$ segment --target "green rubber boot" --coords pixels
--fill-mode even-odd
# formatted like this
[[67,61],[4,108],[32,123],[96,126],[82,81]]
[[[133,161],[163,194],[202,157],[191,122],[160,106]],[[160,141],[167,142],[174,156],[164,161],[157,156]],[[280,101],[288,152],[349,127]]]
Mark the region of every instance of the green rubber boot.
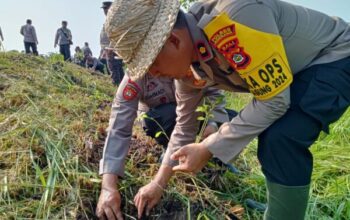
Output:
[[267,185],[268,195],[268,206],[264,216],[264,220],[304,220],[308,202],[309,193],[310,185],[293,187],[280,185],[272,182],[266,181]]

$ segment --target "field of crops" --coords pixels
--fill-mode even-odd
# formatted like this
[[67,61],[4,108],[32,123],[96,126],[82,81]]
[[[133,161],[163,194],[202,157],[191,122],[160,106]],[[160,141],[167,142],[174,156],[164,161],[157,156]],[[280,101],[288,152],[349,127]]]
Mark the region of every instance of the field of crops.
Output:
[[[116,90],[108,76],[94,74],[72,64],[63,63],[60,56],[54,55],[47,57],[30,57],[14,52],[0,53],[0,219],[93,219],[100,188],[100,178],[98,174],[98,162],[101,156],[109,117],[110,105]],[[148,219],[261,219],[263,214],[246,206],[245,199],[253,199],[262,203],[266,202],[264,179],[256,155],[256,142],[252,142],[234,164],[241,173],[235,174],[230,172],[225,168],[210,162],[205,170],[196,176],[177,174],[167,188],[162,201]],[[350,219],[350,110],[333,126],[330,135],[321,134],[319,139],[312,148],[314,155],[314,169],[311,198],[309,204],[307,219]],[[126,167],[126,175],[119,186],[123,197],[122,209],[126,219],[136,219],[133,197],[142,185],[149,182],[159,166],[158,160],[162,152],[161,147],[155,145],[154,141],[144,136],[140,128],[136,126]],[[248,96],[227,94],[229,107],[238,110],[249,100]]]

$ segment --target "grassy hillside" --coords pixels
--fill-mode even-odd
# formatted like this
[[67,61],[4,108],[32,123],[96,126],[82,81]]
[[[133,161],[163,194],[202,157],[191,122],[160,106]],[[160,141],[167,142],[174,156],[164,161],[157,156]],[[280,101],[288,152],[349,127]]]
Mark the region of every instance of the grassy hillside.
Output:
[[95,152],[100,151],[103,146],[104,131],[109,117],[109,105],[115,89],[107,76],[93,75],[89,72],[72,64],[64,64],[60,56],[54,55],[50,58],[30,57],[15,53],[0,53],[0,219],[29,218],[74,218],[85,215],[84,211],[89,210],[96,197],[98,185],[97,168],[98,156]]
[[[100,189],[100,181],[97,172],[109,116],[110,106],[115,90],[107,76],[94,75],[75,65],[63,63],[59,57],[54,55],[49,58],[30,57],[16,53],[0,53],[0,219],[94,219],[94,212]],[[266,200],[264,182],[256,156],[256,143],[252,143],[234,164],[241,170],[241,174],[232,174],[225,169],[210,163],[206,169],[196,177],[185,174],[177,174],[178,178],[173,178],[160,205],[154,210],[150,219],[184,219],[188,216],[198,219],[235,219],[234,215],[246,219],[262,219],[262,214],[244,206],[245,199],[250,198],[262,202]],[[332,134],[327,136],[322,134],[319,140],[312,148],[315,156],[315,171],[313,177],[313,193],[308,211],[310,219],[350,219],[350,110],[340,121],[332,126]],[[132,200],[139,187],[151,180],[159,165],[157,161],[162,149],[156,145],[137,128],[134,135],[127,165],[126,177],[121,181],[120,190],[124,196],[123,209],[126,219],[135,219],[135,210]],[[250,97],[229,94],[228,98],[230,107],[240,109]]]

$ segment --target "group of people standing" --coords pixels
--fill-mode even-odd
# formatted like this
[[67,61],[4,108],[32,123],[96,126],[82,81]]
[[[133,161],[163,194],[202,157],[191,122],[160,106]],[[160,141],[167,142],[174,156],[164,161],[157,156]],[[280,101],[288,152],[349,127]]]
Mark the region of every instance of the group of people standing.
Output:
[[[113,84],[119,85],[124,76],[123,63],[122,59],[118,58],[114,52],[109,47],[109,40],[103,26],[100,37],[101,50],[98,58],[93,56],[93,54],[88,42],[85,42],[83,47],[76,46],[75,53],[72,58],[70,48],[73,43],[73,38],[71,30],[68,27],[68,22],[62,20],[61,27],[57,29],[54,44],[55,49],[59,45],[59,51],[63,56],[65,61],[72,62],[87,68],[93,71],[97,71],[111,75]],[[26,24],[21,27],[20,32],[24,39],[25,54],[39,55],[38,48],[39,43],[35,28],[32,23],[32,19],[27,19]],[[102,8],[106,16],[112,2],[103,2]],[[2,31],[0,27],[0,49],[2,44],[1,43],[4,39]]]
[[[32,23],[32,19],[27,19],[26,24],[21,27],[20,32],[24,39],[24,43],[25,53],[28,54],[39,55],[39,54],[37,46],[39,43],[35,28]],[[73,44],[71,31],[67,28],[68,22],[66,21],[62,21],[62,27],[58,29],[56,33],[54,47],[56,48],[58,44],[60,47],[60,52],[64,57],[66,61],[71,59],[70,50],[70,45],[72,45]],[[0,27],[0,37],[3,42],[4,38]]]

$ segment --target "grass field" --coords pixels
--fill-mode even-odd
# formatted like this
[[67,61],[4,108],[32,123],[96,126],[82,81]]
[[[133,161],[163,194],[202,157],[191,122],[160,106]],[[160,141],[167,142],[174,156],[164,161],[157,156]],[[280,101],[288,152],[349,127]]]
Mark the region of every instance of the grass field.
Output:
[[[56,54],[48,58],[30,57],[13,52],[0,54],[0,219],[94,219],[94,212],[100,189],[100,179],[97,173],[108,121],[111,102],[116,89],[111,83],[108,76],[94,75],[74,65],[63,63]],[[161,203],[153,212],[149,219],[223,219],[234,219],[234,215],[244,219],[261,219],[263,214],[246,207],[244,201],[248,198],[261,202],[266,201],[264,180],[256,155],[256,142],[252,142],[235,163],[241,173],[237,174],[230,173],[224,168],[211,164],[196,177],[184,174],[177,174],[168,187]],[[330,135],[321,134],[319,139],[312,148],[315,157],[312,190],[307,219],[350,219],[350,110],[332,128]],[[126,168],[126,176],[120,184],[120,190],[124,196],[123,209],[126,219],[135,219],[135,210],[132,200],[139,187],[150,181],[159,166],[157,162],[162,150],[159,146],[155,146],[154,141],[144,136],[139,128],[136,127]],[[235,95],[227,94],[229,108],[241,109],[250,98],[244,95]]]

